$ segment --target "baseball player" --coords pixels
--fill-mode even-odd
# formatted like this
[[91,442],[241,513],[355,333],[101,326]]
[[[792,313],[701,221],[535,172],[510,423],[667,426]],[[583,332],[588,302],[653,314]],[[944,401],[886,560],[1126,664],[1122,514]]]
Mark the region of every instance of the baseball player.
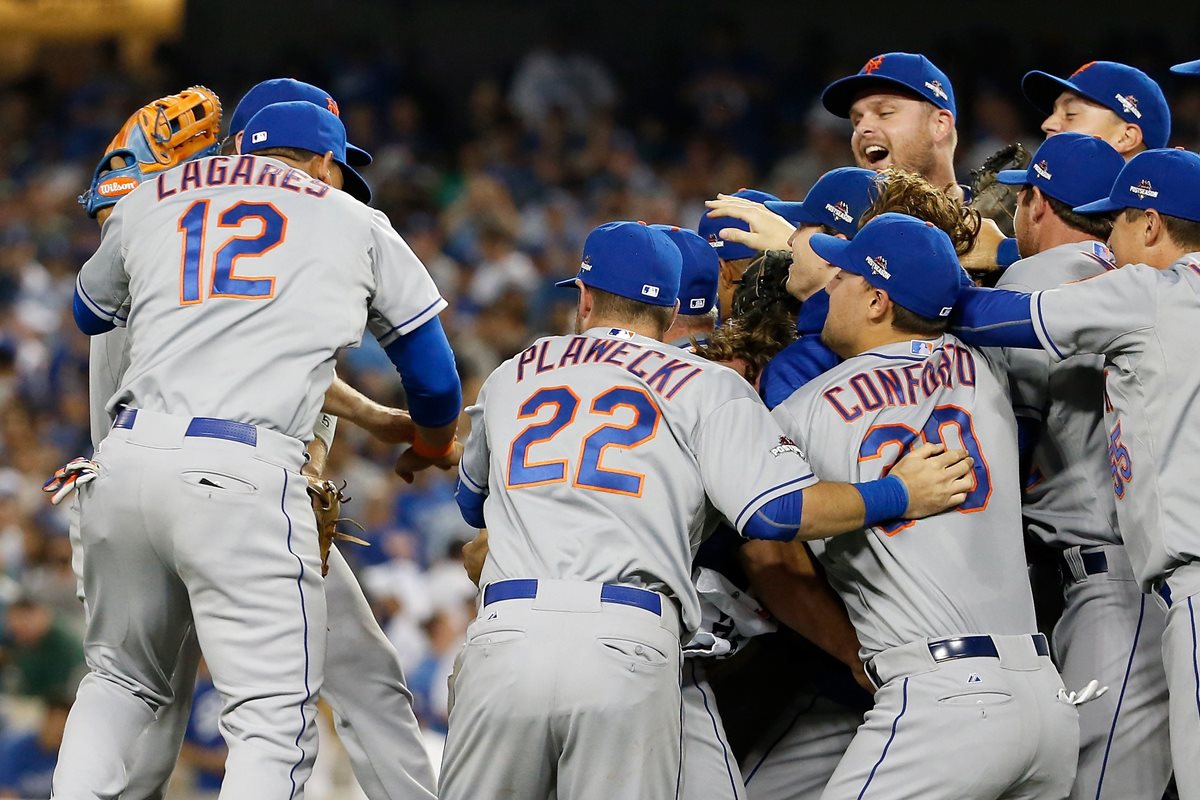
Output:
[[[718,235],[723,227],[746,227],[739,222],[727,220],[719,221],[713,217],[706,211],[699,220],[696,231],[719,254],[720,270],[718,289],[718,308],[721,315],[727,317],[731,314],[733,295],[736,287],[752,261],[759,256],[762,252],[726,239]],[[743,188],[728,196],[758,203],[770,200],[779,200],[776,196],[759,190]]]
[[[365,184],[346,162],[345,129],[329,111],[303,102],[271,105],[247,124],[252,155],[207,157],[162,174],[125,197],[105,224],[100,248],[80,272],[74,306],[79,327],[92,336],[126,322],[130,339],[130,365],[109,405],[117,420],[96,455],[100,476],[80,490],[85,590],[91,604],[86,649],[91,672],[82,682],[55,777],[56,797],[115,796],[123,789],[132,746],[158,709],[172,700],[169,681],[187,626],[193,623],[225,705],[221,723],[230,751],[223,791],[231,797],[255,797],[266,791],[299,796],[315,755],[315,699],[322,682],[326,607],[305,483],[300,477],[305,445],[331,377],[335,350],[358,342],[364,323],[379,337],[409,386],[418,455],[443,465],[452,457],[460,392],[447,342],[435,317],[444,305],[425,271],[382,216],[337,187],[361,192]],[[258,360],[246,342],[283,342]],[[163,271],[160,261],[174,251],[180,269]],[[231,506],[240,524],[229,526]]]
[[679,295],[679,311],[671,327],[664,333],[664,341],[674,346],[691,349],[694,341],[702,346],[715,329],[718,316],[717,299],[721,265],[716,249],[696,232],[675,226],[663,225],[651,225],[654,229],[663,231],[680,250],[682,261]]
[[[670,325],[677,302],[681,256],[666,234],[637,223],[603,224],[586,238],[578,285],[577,335],[543,338],[491,374],[469,412],[473,424],[460,467],[459,504],[468,523],[489,530],[489,553],[483,567],[480,615],[470,627],[456,682],[439,796],[452,800],[507,793],[517,797],[677,797],[680,768],[679,642],[696,630],[701,615],[690,571],[694,551],[713,508],[747,537],[827,536],[877,516],[889,519],[947,507],[954,491],[970,482],[953,452],[923,462],[932,489],[922,508],[898,509],[909,501],[876,493],[882,485],[816,484],[797,448],[781,436],[750,387],[730,370],[658,341]],[[932,488],[936,478],[948,480],[949,488]]]
[[1197,448],[1194,420],[1200,385],[1191,333],[1200,318],[1200,208],[1193,189],[1200,178],[1200,154],[1164,149],[1142,152],[1127,163],[1104,199],[1074,209],[1081,214],[1116,214],[1109,243],[1121,268],[1059,288],[1028,294],[974,289],[964,293],[960,322],[964,334],[985,345],[1044,348],[1055,362],[1088,352],[1104,355],[1105,440],[1119,528],[1133,572],[1143,591],[1152,592],[1167,614],[1162,650],[1169,695],[1169,731],[1173,768],[1181,797],[1200,797],[1200,714],[1196,702],[1200,664],[1196,649],[1194,597],[1200,590],[1200,568],[1193,519],[1199,497],[1189,458]]
[[943,190],[961,198],[962,193],[954,174],[954,153],[957,143],[955,95],[949,78],[924,55],[899,52],[878,55],[868,60],[857,74],[837,80],[825,88],[821,97],[824,107],[836,116],[849,119],[854,127],[850,145],[858,167],[879,171],[895,166],[918,173]]
[[[384,635],[348,563],[335,548],[329,552],[325,591],[331,623],[323,696],[335,711],[335,721],[361,789],[372,800],[391,798],[432,798],[436,780],[411,705],[412,699],[393,647]],[[175,764],[187,723],[199,650],[194,633],[186,639],[172,683],[174,702],[163,708],[139,743],[125,795],[132,798],[162,797]],[[348,419],[386,442],[412,441],[412,422],[407,413],[375,403],[336,377],[325,395],[324,407],[307,448],[305,474],[320,477],[338,417]],[[93,450],[97,448],[113,423],[105,404],[116,391],[128,363],[128,337],[123,327],[91,339],[90,388]],[[293,79],[275,79],[259,83],[244,96],[234,111],[232,132],[225,143],[236,155],[236,144],[246,121],[257,111],[274,102],[301,100],[336,109],[338,105],[320,88]],[[82,549],[78,544],[78,507],[72,506],[72,533],[81,601],[82,597]],[[361,150],[348,151],[346,156],[352,164],[369,163],[370,156]],[[98,210],[97,219],[103,224],[112,206]]]
[[889,212],[868,221],[851,241],[817,233],[811,239],[814,252],[841,270],[829,285],[830,307],[822,337],[845,362],[805,386],[771,412],[823,473],[847,480],[865,480],[887,472],[889,463],[919,439],[958,441],[975,456],[974,481],[967,499],[956,511],[921,521],[871,527],[814,546],[857,629],[866,669],[877,688],[874,705],[823,793],[822,798],[1062,798],[1072,784],[1078,739],[1078,719],[1073,705],[1055,696],[1063,688],[1044,636],[1037,634],[1021,539],[1014,422],[1007,398],[986,357],[943,332],[961,286],[961,270],[950,238],[931,223]]
[[[1065,80],[1041,71],[1032,71],[1024,75],[1021,86],[1026,97],[1039,111],[1048,115],[1040,127],[1048,137],[1064,132],[1075,132],[1104,139],[1126,159],[1150,148],[1167,147],[1171,127],[1170,111],[1160,86],[1141,70],[1119,63],[1107,61],[1094,61],[1083,65]],[[1003,238],[998,228],[985,222],[977,249],[963,258],[963,264],[970,269],[1006,268],[1021,257],[1015,238]]]
[[[1103,357],[1083,354],[1056,363],[1043,351],[1009,349],[1005,357],[1021,452],[1024,520],[1027,533],[1059,555],[1065,607],[1051,637],[1057,663],[1067,686],[1083,686],[1093,679],[1115,689],[1080,707],[1080,754],[1072,798],[1116,797],[1161,800],[1171,773],[1167,727],[1167,693],[1161,651],[1164,617],[1157,605],[1140,592],[1117,527],[1115,501],[1107,486],[1112,482],[1103,417]],[[1106,198],[1125,161],[1105,140],[1077,133],[1063,133],[1047,139],[1034,155],[1030,168],[998,173],[998,181],[1021,187],[1014,226],[1023,257],[1005,272],[996,286],[1029,293],[1090,278],[1115,268],[1105,241],[1112,227],[1108,218],[1076,214],[1071,208]]]

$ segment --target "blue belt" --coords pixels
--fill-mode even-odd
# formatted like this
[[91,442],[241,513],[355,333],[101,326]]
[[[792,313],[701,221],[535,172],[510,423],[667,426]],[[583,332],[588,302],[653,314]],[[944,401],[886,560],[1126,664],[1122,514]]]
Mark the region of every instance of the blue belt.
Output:
[[[944,662],[963,658],[986,657],[998,658],[1000,654],[991,636],[968,636],[928,642],[929,650],[935,662]],[[1042,633],[1032,635],[1035,650],[1039,656],[1049,656],[1049,649],[1046,637]]]
[[[600,593],[600,602],[631,606],[639,608],[661,616],[662,610],[662,597],[657,593],[637,588],[611,584],[603,584]],[[485,588],[483,606],[499,601],[517,599],[535,599],[539,582],[535,579],[513,579],[491,583]]]
[[[200,417],[192,417],[185,432],[185,436],[221,439],[253,446],[257,445],[257,430],[255,426],[247,423],[216,418]],[[117,414],[113,428],[133,429],[137,418],[137,409],[125,408]]]
[[[1109,570],[1107,558],[1103,551],[1080,551],[1079,554],[1082,562],[1084,573],[1089,576],[1108,573]],[[1066,564],[1068,572],[1072,571],[1064,556],[1063,560]]]

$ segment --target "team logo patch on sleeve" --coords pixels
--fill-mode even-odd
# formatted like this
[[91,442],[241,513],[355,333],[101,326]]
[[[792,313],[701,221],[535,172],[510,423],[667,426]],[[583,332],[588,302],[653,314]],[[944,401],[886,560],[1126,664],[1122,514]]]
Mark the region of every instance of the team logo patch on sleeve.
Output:
[[801,448],[789,437],[780,435],[778,444],[770,449],[771,455],[777,458],[782,455],[790,453],[798,456],[802,458],[807,458]]

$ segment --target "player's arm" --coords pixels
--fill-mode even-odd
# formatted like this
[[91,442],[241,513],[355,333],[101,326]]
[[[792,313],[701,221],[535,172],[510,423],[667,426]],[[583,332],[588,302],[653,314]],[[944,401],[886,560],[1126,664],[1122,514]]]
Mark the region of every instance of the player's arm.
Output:
[[[475,403],[466,410],[470,423],[470,432],[463,450],[459,468],[459,476],[455,496],[464,520],[474,528],[485,529],[484,505],[488,492],[490,469],[490,451],[484,418],[485,402],[489,383],[485,381],[479,392]],[[480,532],[485,551],[479,558],[480,570],[486,554],[486,532]]]
[[129,295],[129,280],[124,267],[125,249],[123,239],[124,221],[119,209],[110,216],[102,228],[100,244],[97,250],[82,267],[77,277],[73,300],[73,314],[76,324],[83,333],[90,336],[104,333],[126,323],[121,309]]
[[749,541],[739,550],[739,558],[749,580],[752,592],[775,618],[851,668],[861,685],[868,686],[859,653],[860,644],[852,624],[840,599],[815,564],[805,544],[795,540],[791,542]]
[[348,420],[380,440],[391,444],[412,443],[415,433],[415,427],[410,412],[383,405],[367,397],[336,375],[326,394],[322,411],[326,414]]
[[461,388],[453,353],[437,315],[446,307],[425,267],[380,212],[372,212],[370,256],[375,285],[368,313],[368,325],[397,369],[403,382],[414,427],[413,445],[397,461],[396,472],[410,481],[414,472],[433,466],[449,470],[458,463],[461,447],[455,439],[462,398]]

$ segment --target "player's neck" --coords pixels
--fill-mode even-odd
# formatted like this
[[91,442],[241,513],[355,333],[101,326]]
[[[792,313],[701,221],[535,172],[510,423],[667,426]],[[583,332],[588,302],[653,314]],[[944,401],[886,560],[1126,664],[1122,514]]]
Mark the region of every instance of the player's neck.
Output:
[[590,316],[585,320],[581,320],[580,332],[595,328],[619,328],[642,336],[664,342],[664,332],[652,324],[616,317]]
[[704,324],[700,325],[688,324],[687,318],[682,315],[676,318],[676,322],[663,334],[662,341],[669,343],[695,336],[699,339],[705,339],[713,334],[713,328],[711,324]]
[[892,344],[905,343],[915,340],[925,340],[938,338],[898,330],[889,325],[876,325],[862,331],[856,340],[853,355],[860,355]]
[[1038,253],[1063,245],[1093,241],[1101,241],[1094,236],[1070,226],[1056,218],[1051,222],[1043,225],[1042,229],[1038,231]]

